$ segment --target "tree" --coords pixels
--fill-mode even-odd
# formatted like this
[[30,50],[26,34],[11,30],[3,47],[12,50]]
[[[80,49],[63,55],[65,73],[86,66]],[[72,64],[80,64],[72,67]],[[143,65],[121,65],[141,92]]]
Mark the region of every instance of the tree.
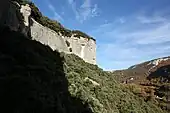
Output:
[[18,2],[18,3],[23,5],[28,4],[32,3],[31,2],[31,0],[11,0],[14,1]]

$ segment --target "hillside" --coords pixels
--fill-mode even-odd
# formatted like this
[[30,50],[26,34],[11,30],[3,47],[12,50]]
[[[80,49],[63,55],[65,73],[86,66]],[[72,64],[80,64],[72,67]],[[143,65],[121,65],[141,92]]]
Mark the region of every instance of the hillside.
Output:
[[116,71],[112,73],[117,81],[124,84],[125,85],[132,84],[136,86],[142,90],[141,93],[142,93],[144,97],[151,97],[158,102],[158,104],[161,108],[165,110],[169,110],[170,100],[169,102],[170,95],[169,90],[170,92],[170,57],[162,57],[164,58],[160,58],[149,61],[139,64],[132,66],[129,68],[125,70],[122,70]]
[[11,31],[7,28],[0,28],[0,67],[1,65],[0,74],[0,99],[1,107],[0,111],[4,113],[32,113],[30,112],[39,113],[74,113],[79,112],[86,113],[91,113],[91,112],[87,105],[83,104],[81,100],[75,97],[71,97],[70,93],[68,91],[68,81],[65,76],[63,68],[63,64],[64,60],[58,52],[52,51],[52,49],[48,47],[43,45],[38,42],[30,40],[19,33]]
[[[22,33],[24,26],[19,26],[19,31],[16,28],[15,31],[11,30],[11,26],[9,25],[10,28],[3,26],[0,26],[0,67],[1,65],[0,74],[0,104],[2,105],[0,111],[3,113],[77,113],[166,113],[166,104],[167,100],[163,99],[156,100],[152,98],[153,93],[151,89],[154,85],[154,91],[157,91],[157,96],[164,98],[169,90],[168,84],[169,82],[169,67],[167,67],[167,60],[159,66],[153,66],[157,63],[146,63],[132,67],[126,70],[116,71],[113,73],[105,72],[96,65],[87,63],[82,59],[74,54],[67,54],[56,51],[57,48],[52,48],[50,45],[43,43],[39,40],[35,41],[31,34],[25,35]],[[95,39],[80,31],[76,30],[70,30],[61,25],[58,21],[52,20],[42,15],[38,8],[33,3],[26,0],[7,0],[10,1],[17,1],[20,5],[11,2],[5,5],[10,6],[10,9],[2,7],[3,12],[0,16],[4,16],[1,23],[3,25],[3,21],[7,22],[10,21],[14,26],[24,23],[16,16],[22,17],[17,8],[21,5],[29,4],[31,9],[31,18],[36,21],[29,26],[28,27],[28,33],[36,34],[35,38],[44,38],[49,43],[49,39],[58,39],[56,44],[54,40],[52,40],[52,44],[64,46],[63,45],[68,46],[70,52],[75,51],[70,47],[71,43],[66,42],[70,40],[62,40],[63,43],[58,43],[62,37],[58,37],[60,35],[70,38],[72,34],[76,40],[80,40],[82,41],[81,37],[84,37],[85,41],[93,40],[95,46]],[[80,43],[77,41],[79,43],[74,43],[74,47],[80,49],[80,54],[85,45],[84,42]],[[145,89],[143,94],[141,86],[149,85],[153,86],[148,88],[149,94]],[[166,84],[160,85],[162,80],[166,80]],[[155,80],[155,76],[156,74],[156,83],[152,84],[150,81]],[[87,52],[82,55],[87,54],[88,57],[92,54]],[[35,24],[42,29],[38,29],[34,25]],[[129,84],[130,82],[135,83],[135,85]],[[133,78],[134,82],[128,80]],[[124,84],[120,82],[127,82],[128,84]],[[6,18],[5,16],[8,16],[12,18]],[[31,27],[35,27],[35,29],[31,29]],[[162,74],[164,74],[163,79],[162,78]],[[90,45],[87,49],[91,48]],[[8,10],[10,11],[4,14]],[[16,22],[12,21],[10,20],[15,20]],[[48,35],[42,35],[43,33]],[[96,60],[94,57],[92,60]]]
[[37,113],[58,113],[56,112],[65,113],[113,113],[111,112],[120,113],[157,113],[155,112],[163,113],[163,111],[156,106],[152,101],[146,101],[141,97],[135,94],[125,87],[117,83],[111,75],[94,65],[86,63],[81,59],[74,55],[69,55],[61,54],[56,51],[52,51],[49,47],[43,45],[38,42],[30,40],[19,33],[11,31],[7,28],[0,28],[0,62],[1,68],[0,73],[0,86],[1,90],[0,95],[0,102],[2,106],[1,112],[22,113],[28,113],[32,112]]

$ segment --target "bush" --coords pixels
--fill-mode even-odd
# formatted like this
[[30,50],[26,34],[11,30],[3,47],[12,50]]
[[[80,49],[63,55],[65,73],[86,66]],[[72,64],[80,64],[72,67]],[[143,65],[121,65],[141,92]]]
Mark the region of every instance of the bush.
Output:
[[[94,113],[113,113],[111,112],[118,113],[163,113],[163,111],[156,105],[151,101],[145,101],[145,98],[138,96],[139,91],[140,93],[140,88],[134,85],[131,85],[126,87],[117,83],[112,75],[107,72],[104,71],[97,66],[95,65],[89,64],[82,60],[82,59],[75,55],[64,55],[65,61],[65,67],[67,78],[69,82],[69,90],[72,96],[75,97],[79,97],[85,102],[87,102]],[[86,81],[86,77],[93,81],[92,82],[88,81]],[[96,86],[93,82],[96,82],[98,85]]]
[[138,86],[134,84],[128,84],[124,86],[126,87],[125,88],[129,89],[129,90],[135,94],[140,94],[142,91],[142,89]]
[[51,48],[40,43],[29,39],[20,33],[12,31],[8,28],[0,27],[0,69],[0,100],[1,107],[0,112],[5,113],[92,113],[91,108],[90,110],[88,104],[80,99],[81,98],[83,99],[84,92],[79,91],[81,95],[76,97],[72,97],[68,89],[68,83],[63,67],[64,63],[64,59],[60,53],[51,49]]
[[95,39],[84,33],[78,30],[73,30],[72,33],[76,35],[73,36],[80,38],[81,37],[85,37],[89,39],[95,40]]

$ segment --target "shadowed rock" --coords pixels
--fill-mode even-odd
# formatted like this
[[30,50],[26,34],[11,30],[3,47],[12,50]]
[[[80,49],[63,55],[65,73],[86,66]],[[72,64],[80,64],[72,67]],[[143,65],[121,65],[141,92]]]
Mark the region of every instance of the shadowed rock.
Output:
[[69,113],[90,113],[92,112],[89,108],[87,104],[83,104],[79,98],[73,98],[68,91],[68,82],[65,75],[63,68],[63,59],[58,52],[55,52],[47,46],[42,45],[38,42],[30,40],[19,33],[11,31],[7,28],[1,28],[0,31],[0,101],[1,107],[0,112],[5,113],[9,112],[10,113]]

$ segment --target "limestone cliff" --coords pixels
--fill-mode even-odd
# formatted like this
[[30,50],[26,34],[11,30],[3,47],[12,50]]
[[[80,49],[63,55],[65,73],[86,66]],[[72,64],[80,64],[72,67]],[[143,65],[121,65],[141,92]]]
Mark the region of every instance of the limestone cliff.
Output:
[[52,30],[48,28],[43,26],[37,22],[33,19],[32,18],[31,35],[34,40],[40,41],[42,43],[46,45],[48,45],[54,50],[59,50],[61,52],[72,53],[77,55],[83,59],[87,62],[89,63],[96,64],[96,45],[95,40],[82,37],[79,38],[74,36],[74,34],[73,33],[71,37],[63,36],[59,33],[59,34]]
[[[0,16],[1,24],[3,24],[8,25],[11,29],[16,31],[17,30],[21,31],[22,33],[26,35],[30,35],[32,38],[32,39],[40,42],[51,47],[54,50],[58,50],[58,51],[67,53],[71,54],[75,54],[77,55],[87,62],[92,64],[96,64],[96,41],[93,39],[86,37],[79,37],[75,36],[77,35],[76,33],[72,33],[71,36],[66,36],[62,35],[62,34],[42,25],[36,21],[30,16],[31,14],[31,9],[28,4],[24,5],[20,5],[16,2],[7,2],[8,0],[7,1],[2,3],[3,4],[9,6],[1,9],[3,10],[0,11]],[[1,15],[6,14],[5,16],[1,16]]]

